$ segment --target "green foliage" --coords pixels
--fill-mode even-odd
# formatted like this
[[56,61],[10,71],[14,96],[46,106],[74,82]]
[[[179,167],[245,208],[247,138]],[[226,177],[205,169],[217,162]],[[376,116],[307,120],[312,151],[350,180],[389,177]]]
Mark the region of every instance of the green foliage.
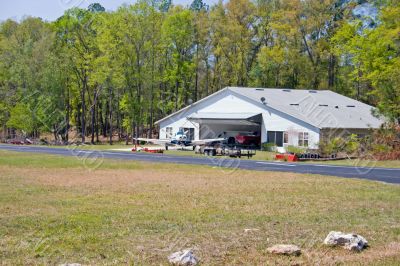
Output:
[[93,3],[88,6],[88,11],[95,13],[96,12],[105,12],[105,8],[100,4],[98,3]]
[[345,148],[343,149],[345,150],[347,154],[352,155],[350,154],[354,154],[359,150],[360,146],[360,141],[357,135],[355,134],[351,134],[346,140],[345,144]]
[[172,5],[172,0],[161,0],[161,3],[159,5],[159,9],[160,11],[165,13],[169,11],[169,10]]
[[345,153],[349,156],[357,156],[361,146],[361,141],[356,134],[352,134],[346,137],[337,137],[330,139],[324,140],[319,143],[319,152],[324,156],[329,156],[333,154],[341,153]]
[[367,139],[367,141],[364,145],[368,148],[369,155],[378,160],[400,160],[400,125],[393,123],[388,123],[384,125],[379,129],[374,131],[371,138]]
[[301,154],[305,152],[307,150],[304,148],[291,145],[290,145],[286,147],[286,151],[290,153],[297,154]]
[[345,139],[344,139],[340,137],[336,137],[328,140],[324,140],[319,143],[319,150],[320,154],[324,156],[328,156],[341,152],[345,150],[345,143],[346,143]]
[[[226,86],[247,86],[330,89],[352,97],[377,107],[377,114],[385,116],[398,123],[400,115],[400,21],[400,7],[398,1],[379,1],[374,4],[378,9],[377,19],[366,18],[353,12],[364,1],[264,1],[234,0],[217,3],[209,8],[202,0],[193,0],[190,7],[174,6],[170,0],[141,0],[134,4],[122,6],[118,10],[110,12],[96,2],[87,8],[72,8],[54,22],[28,17],[19,22],[8,20],[0,23],[0,124],[27,131],[51,132],[63,139],[69,138],[67,128],[74,128],[81,136],[83,141],[91,134],[93,143],[95,135],[111,136],[151,135],[155,121],[181,108]],[[341,145],[350,154],[360,149],[356,141],[352,140],[346,145],[335,139],[333,143],[321,143],[328,153],[337,151]],[[26,107],[32,107],[33,125],[24,127],[21,122],[26,116]]]
[[8,108],[5,103],[0,102],[0,126],[4,126],[8,120],[8,115],[9,111]]
[[22,131],[26,133],[31,133],[35,128],[34,118],[32,114],[32,111],[27,104],[22,103],[18,103],[11,109],[10,113],[10,117],[7,123],[8,127],[17,129]]
[[400,47],[400,23],[399,19],[400,13],[400,8],[399,3],[392,2],[382,8],[380,14],[380,24],[375,28],[364,27],[363,22],[358,20],[345,23],[332,39],[336,53],[343,58],[352,58],[345,64],[349,64],[349,70],[348,75],[356,84],[355,96],[363,100],[376,104],[380,113],[385,115],[393,121],[399,122],[400,114],[400,59],[399,55]]
[[194,11],[198,12],[203,10],[204,11],[208,11],[209,7],[208,5],[203,2],[203,0],[193,0],[193,1],[190,6],[190,8],[193,12]]
[[262,150],[265,151],[275,152],[277,147],[275,143],[263,143],[262,146]]

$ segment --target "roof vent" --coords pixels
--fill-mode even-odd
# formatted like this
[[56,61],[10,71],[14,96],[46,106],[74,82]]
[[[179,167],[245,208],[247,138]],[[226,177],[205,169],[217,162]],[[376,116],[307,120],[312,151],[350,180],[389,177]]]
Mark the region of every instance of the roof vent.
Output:
[[347,107],[355,107],[355,105],[347,105]]
[[299,104],[291,103],[293,104],[289,104],[292,106],[299,106]]
[[339,109],[339,106],[335,106],[336,109]]
[[260,99],[263,104],[267,104],[266,103],[265,101],[266,101],[265,97],[261,97]]
[[309,90],[309,93],[317,93],[317,91],[315,90]]
[[291,92],[291,90],[289,89],[284,89],[281,91],[287,92]]
[[319,106],[327,107],[329,105],[325,104],[319,104]]
[[259,91],[264,91],[264,89],[258,88],[258,89],[255,90]]

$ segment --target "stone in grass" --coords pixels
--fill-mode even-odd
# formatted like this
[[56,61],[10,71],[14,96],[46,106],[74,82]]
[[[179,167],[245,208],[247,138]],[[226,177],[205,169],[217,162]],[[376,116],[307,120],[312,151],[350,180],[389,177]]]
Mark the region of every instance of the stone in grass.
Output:
[[245,228],[244,231],[245,233],[256,232],[260,230],[256,228],[255,228]]
[[335,231],[331,231],[327,236],[324,241],[325,246],[326,245],[333,246],[341,246],[345,248],[346,249],[356,251],[360,251],[367,247],[369,245],[368,244],[367,240],[363,237],[359,235],[355,234],[347,234],[340,232]]
[[190,249],[184,249],[186,250],[179,251],[172,254],[168,257],[169,262],[173,265],[184,266],[193,266],[197,264],[198,263],[198,259],[194,256],[193,251]]
[[279,245],[275,245],[267,249],[267,251],[274,254],[285,255],[293,255],[298,256],[301,254],[301,250],[298,246],[294,245],[290,245],[280,244]]

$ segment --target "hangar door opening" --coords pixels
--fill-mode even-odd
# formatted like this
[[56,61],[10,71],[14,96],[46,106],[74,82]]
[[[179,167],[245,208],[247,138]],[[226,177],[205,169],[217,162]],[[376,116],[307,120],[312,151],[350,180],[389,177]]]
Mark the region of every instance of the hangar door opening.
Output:
[[238,144],[259,146],[261,141],[261,134],[262,114],[252,113],[197,113],[188,118],[188,119],[199,124],[199,139],[222,138],[226,138],[230,143],[235,142]]

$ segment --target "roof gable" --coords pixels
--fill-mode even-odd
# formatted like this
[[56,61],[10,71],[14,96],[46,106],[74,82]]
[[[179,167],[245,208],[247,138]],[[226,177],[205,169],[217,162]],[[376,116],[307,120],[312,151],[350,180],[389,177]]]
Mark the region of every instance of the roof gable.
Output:
[[228,87],[225,88],[214,93],[201,99],[200,100],[177,111],[155,122],[155,124],[159,124],[164,121],[174,116],[182,113],[186,111],[190,108],[194,107],[218,95],[227,91],[228,89]]

